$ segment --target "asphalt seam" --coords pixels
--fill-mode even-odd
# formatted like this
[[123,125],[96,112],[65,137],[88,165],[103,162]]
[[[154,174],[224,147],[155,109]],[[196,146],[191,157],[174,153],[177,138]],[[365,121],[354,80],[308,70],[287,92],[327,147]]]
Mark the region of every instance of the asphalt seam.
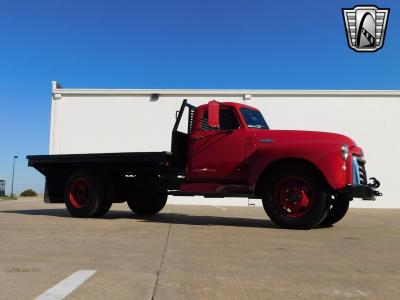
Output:
[[151,298],[151,300],[154,300],[155,298],[157,288],[159,280],[160,275],[164,261],[165,255],[166,253],[169,240],[171,228],[172,226],[172,208],[171,210],[171,217],[170,221],[167,235],[162,254],[160,263],[159,268],[156,272],[156,278],[152,293]]

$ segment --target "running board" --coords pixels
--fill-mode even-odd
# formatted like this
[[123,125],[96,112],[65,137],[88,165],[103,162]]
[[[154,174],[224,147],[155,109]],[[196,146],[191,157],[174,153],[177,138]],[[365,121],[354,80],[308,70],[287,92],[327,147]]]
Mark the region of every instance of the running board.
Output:
[[173,191],[168,191],[168,195],[177,196],[202,196],[206,198],[223,198],[228,197],[247,198],[258,198],[253,195],[254,194],[234,193],[195,193],[191,192]]

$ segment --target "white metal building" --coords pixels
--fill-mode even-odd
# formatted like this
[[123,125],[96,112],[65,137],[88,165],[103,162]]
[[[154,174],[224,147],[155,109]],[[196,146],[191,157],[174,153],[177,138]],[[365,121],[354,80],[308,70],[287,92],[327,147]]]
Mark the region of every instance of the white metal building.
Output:
[[[243,102],[260,110],[271,128],[279,129],[311,130],[337,132],[350,136],[364,149],[367,161],[367,171],[369,176],[376,176],[382,183],[380,190],[385,195],[374,202],[356,200],[352,202],[352,207],[361,207],[400,208],[400,198],[397,194],[398,174],[400,167],[400,161],[397,156],[400,152],[400,91],[396,90],[322,90],[164,90],[118,89],[64,89],[56,82],[52,82],[52,101],[50,143],[50,154],[90,153],[111,152],[162,151],[170,149],[171,130],[175,121],[175,111],[178,110],[183,99],[195,105],[203,104],[211,100]],[[247,205],[247,199],[205,199],[204,198],[171,199],[177,203]]]

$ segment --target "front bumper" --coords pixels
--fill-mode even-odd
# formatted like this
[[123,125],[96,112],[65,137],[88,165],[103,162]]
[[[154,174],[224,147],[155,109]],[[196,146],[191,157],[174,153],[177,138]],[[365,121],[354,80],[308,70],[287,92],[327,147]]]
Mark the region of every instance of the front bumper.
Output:
[[366,162],[361,156],[352,155],[352,184],[350,184],[338,192],[348,199],[358,198],[362,198],[364,200],[375,200],[375,196],[382,196],[382,193],[381,193],[375,189],[380,188],[380,183],[374,176],[368,180],[365,166]]
[[339,194],[343,195],[345,198],[350,200],[354,198],[361,198],[364,200],[376,200],[377,195],[378,196],[382,196],[382,194],[373,187],[369,185],[348,185],[343,189],[339,191]]

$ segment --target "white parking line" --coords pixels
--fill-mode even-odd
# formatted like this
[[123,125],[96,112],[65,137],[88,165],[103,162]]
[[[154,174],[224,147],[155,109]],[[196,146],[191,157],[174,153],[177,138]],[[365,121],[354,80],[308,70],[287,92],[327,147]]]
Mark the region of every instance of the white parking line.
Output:
[[214,207],[224,210],[226,210],[226,208],[216,205],[214,205]]
[[68,277],[62,281],[52,287],[36,298],[36,300],[58,300],[63,299],[71,293],[76,289],[88,279],[96,273],[96,270],[81,270],[72,274]]

